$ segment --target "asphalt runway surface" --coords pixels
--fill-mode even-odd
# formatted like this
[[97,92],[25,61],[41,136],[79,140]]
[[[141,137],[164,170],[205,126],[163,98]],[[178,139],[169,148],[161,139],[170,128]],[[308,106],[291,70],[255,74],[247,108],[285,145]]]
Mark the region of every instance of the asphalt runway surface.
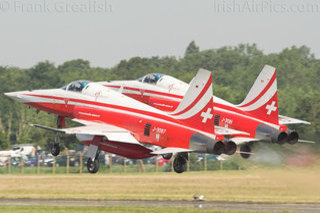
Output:
[[170,207],[174,208],[179,207],[192,208],[205,209],[226,210],[249,211],[262,211],[266,212],[279,211],[307,212],[320,212],[320,204],[306,204],[284,203],[268,203],[246,202],[230,202],[208,201],[171,201],[139,200],[126,201],[122,200],[82,200],[60,199],[0,199],[0,206],[55,206],[70,207],[75,206],[77,207],[82,206],[105,207]]

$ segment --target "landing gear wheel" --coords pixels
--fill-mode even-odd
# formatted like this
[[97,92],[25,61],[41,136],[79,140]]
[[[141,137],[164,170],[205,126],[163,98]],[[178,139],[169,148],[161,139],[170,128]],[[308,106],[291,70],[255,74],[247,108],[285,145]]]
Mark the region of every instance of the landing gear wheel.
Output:
[[56,144],[54,143],[51,148],[51,154],[54,156],[58,156],[60,152],[60,148],[59,144]]
[[173,164],[174,170],[176,173],[184,173],[182,172],[186,171],[187,167],[187,160],[184,156],[180,155],[177,155],[177,156],[174,160]]
[[251,146],[247,144],[243,145],[240,147],[240,154],[242,158],[247,159],[251,156]]
[[169,154],[164,154],[162,155],[163,159],[168,160],[170,160],[172,156],[172,153],[167,153]]
[[99,169],[99,160],[97,157],[93,162],[91,158],[89,158],[87,162],[87,168],[89,173],[97,173]]

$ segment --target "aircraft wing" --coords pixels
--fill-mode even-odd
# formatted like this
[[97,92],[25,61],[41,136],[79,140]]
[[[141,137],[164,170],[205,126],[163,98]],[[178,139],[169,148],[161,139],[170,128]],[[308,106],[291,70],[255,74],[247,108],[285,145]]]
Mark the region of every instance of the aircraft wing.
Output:
[[231,139],[232,141],[238,145],[249,142],[257,141],[261,141],[260,140],[255,138],[239,137],[235,137]]
[[218,135],[241,135],[239,134],[244,135],[250,135],[250,133],[245,132],[237,130],[224,127],[219,126],[215,126],[215,133]]
[[180,148],[172,147],[166,147],[168,148],[163,148],[163,149],[151,152],[151,154],[159,155],[166,154],[176,153],[183,152],[191,152],[194,150]]
[[300,120],[295,118],[287,117],[288,116],[279,115],[279,124],[285,125],[286,124],[306,124],[310,125],[311,123],[307,121]]
[[128,143],[133,144],[140,144],[129,131],[126,130],[112,125],[110,125],[99,123],[91,122],[87,122],[87,125],[78,127],[66,128],[58,129],[44,126],[35,124],[32,124],[32,126],[45,129],[52,131],[59,132],[66,134],[75,134],[86,135],[103,136],[107,138],[108,140],[116,142]]

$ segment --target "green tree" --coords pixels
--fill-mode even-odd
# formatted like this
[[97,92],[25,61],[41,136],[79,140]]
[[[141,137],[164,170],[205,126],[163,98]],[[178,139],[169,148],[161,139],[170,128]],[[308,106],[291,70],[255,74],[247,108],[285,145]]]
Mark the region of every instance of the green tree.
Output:
[[195,43],[195,41],[191,41],[187,48],[185,52],[185,56],[191,55],[194,54],[199,53],[199,48]]

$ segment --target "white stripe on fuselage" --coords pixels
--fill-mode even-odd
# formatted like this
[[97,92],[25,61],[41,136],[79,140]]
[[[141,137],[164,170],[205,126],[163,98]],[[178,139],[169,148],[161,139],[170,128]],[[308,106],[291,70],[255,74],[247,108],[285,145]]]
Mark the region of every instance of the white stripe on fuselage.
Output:
[[[240,116],[256,121],[260,122],[275,128],[279,129],[280,127],[279,125],[273,124],[256,118],[240,113],[232,111],[217,107],[214,107],[214,109],[217,109],[221,111],[234,114]],[[214,103],[219,103],[219,104],[231,107],[235,109],[242,110],[242,108],[240,108],[235,105],[220,98],[216,96],[213,96]],[[154,94],[153,93],[149,93],[152,94],[149,96],[154,96]],[[169,98],[169,96],[164,96],[164,98]],[[180,99],[177,101],[181,101],[181,99]],[[128,92],[130,91],[132,90],[128,90]]]
[[[154,120],[165,123],[173,125],[180,127],[185,128],[192,131],[198,132],[207,136],[213,139],[215,139],[215,135],[196,129],[177,123],[169,121],[149,115],[141,114],[143,113],[138,113],[120,109],[116,109],[111,107],[94,105],[95,104],[88,104],[72,101],[68,100],[68,105],[80,106],[84,106],[94,108],[105,110],[107,109],[107,110],[120,113],[127,114],[140,117],[147,119]],[[54,103],[52,98],[46,98],[31,96],[27,96],[28,100],[26,103],[34,102],[35,103]],[[61,103],[65,103],[64,101],[60,100],[54,99],[55,100],[60,102]],[[92,100],[80,99],[86,101],[90,101]],[[168,115],[164,115],[169,117],[173,118],[172,117]],[[100,102],[102,103],[109,104],[105,102],[104,102]],[[61,97],[57,96],[60,98],[64,98],[65,97]],[[144,110],[138,109],[139,110],[143,111]],[[36,94],[39,95],[41,94]],[[136,108],[131,108],[134,109]]]
[[232,111],[217,107],[214,107],[214,110],[217,110],[232,114],[240,116],[246,118],[259,122],[260,122],[264,124],[268,125],[274,128],[278,129],[281,127],[278,125],[274,124],[264,121],[261,120],[253,117],[249,116],[239,113]]

